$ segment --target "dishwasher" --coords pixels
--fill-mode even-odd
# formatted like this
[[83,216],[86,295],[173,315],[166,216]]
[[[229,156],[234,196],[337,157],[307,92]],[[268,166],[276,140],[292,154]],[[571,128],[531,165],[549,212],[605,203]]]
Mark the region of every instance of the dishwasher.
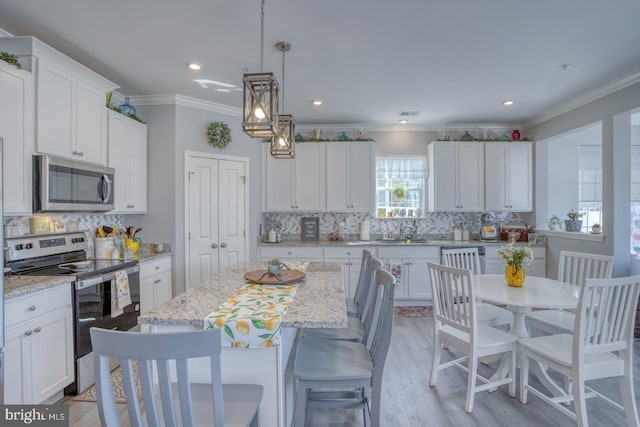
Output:
[[[485,273],[485,246],[465,245],[453,246],[441,246],[441,254],[443,250],[458,249],[464,249],[475,248],[478,250],[480,266],[480,270],[481,274]],[[441,263],[444,265],[444,261],[441,255]]]

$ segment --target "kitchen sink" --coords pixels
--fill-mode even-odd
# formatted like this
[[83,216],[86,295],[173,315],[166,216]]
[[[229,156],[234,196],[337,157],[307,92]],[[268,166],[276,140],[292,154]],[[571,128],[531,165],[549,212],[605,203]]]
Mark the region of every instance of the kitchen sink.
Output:
[[401,240],[397,239],[391,240],[386,239],[384,240],[358,241],[350,241],[345,243],[348,245],[378,245],[383,244],[396,245],[403,244],[401,245],[422,244],[433,244],[433,243],[437,244],[439,242],[424,239],[406,240]]

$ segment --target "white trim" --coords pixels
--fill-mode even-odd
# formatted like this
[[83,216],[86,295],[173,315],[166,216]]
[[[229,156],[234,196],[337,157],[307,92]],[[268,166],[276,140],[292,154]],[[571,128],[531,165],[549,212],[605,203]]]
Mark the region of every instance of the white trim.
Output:
[[391,123],[364,123],[360,124],[354,123],[348,124],[296,124],[296,129],[302,131],[310,131],[314,129],[321,129],[324,131],[334,131],[338,132],[345,131],[353,131],[361,129],[368,131],[405,131],[409,132],[422,131],[443,132],[455,131],[484,132],[490,131],[497,132],[510,132],[514,129],[520,126],[517,124],[460,124],[456,123],[450,124],[408,123],[407,124]]
[[178,94],[165,94],[161,95],[151,95],[129,96],[131,104],[140,105],[179,105],[223,114],[235,117],[242,117],[242,109],[237,107],[228,106],[223,104],[207,101]]
[[607,83],[582,95],[576,97],[570,100],[550,109],[539,116],[521,126],[522,129],[527,129],[547,121],[601,98],[634,84],[640,82],[640,71],[635,72],[627,75]]
[[184,239],[185,255],[184,259],[185,271],[185,291],[187,290],[187,286],[190,282],[190,272],[189,267],[190,263],[189,252],[189,206],[188,201],[189,193],[188,162],[191,157],[200,157],[218,160],[225,160],[241,162],[245,164],[245,173],[246,177],[245,188],[245,216],[244,220],[245,238],[244,250],[245,254],[245,260],[249,260],[249,243],[251,234],[249,229],[250,205],[250,158],[238,156],[192,151],[186,150],[184,156],[184,215]]
[[540,229],[535,229],[536,234],[544,235],[550,237],[569,239],[590,241],[599,242],[604,242],[606,236],[603,234],[595,234],[578,232],[555,231]]

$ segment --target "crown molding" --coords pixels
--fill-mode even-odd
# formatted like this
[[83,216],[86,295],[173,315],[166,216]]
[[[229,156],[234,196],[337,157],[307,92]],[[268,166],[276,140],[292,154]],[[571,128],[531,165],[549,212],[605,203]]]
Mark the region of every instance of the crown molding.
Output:
[[300,125],[296,125],[296,130],[305,131],[311,131],[314,129],[320,129],[324,131],[353,131],[362,129],[371,132],[395,131],[418,132],[444,132],[453,131],[486,132],[490,131],[495,132],[504,132],[519,128],[519,124],[458,124],[460,123],[444,124],[412,123],[401,124],[397,123],[369,123],[363,124],[351,123],[349,124],[322,124],[310,125],[306,124]]
[[606,84],[584,94],[574,98],[551,109],[527,123],[523,124],[522,129],[527,129],[545,122],[573,110],[625,88],[634,84],[640,82],[640,71],[636,71]]
[[242,117],[242,109],[199,99],[185,96],[178,94],[163,94],[159,95],[130,96],[130,103],[137,105],[177,105],[194,108],[207,111],[223,114],[235,117]]

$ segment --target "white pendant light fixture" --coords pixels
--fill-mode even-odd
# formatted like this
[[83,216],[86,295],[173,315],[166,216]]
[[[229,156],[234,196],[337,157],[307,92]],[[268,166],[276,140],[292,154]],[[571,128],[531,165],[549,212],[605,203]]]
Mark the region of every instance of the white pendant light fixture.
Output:
[[[292,115],[284,114],[278,115],[278,134],[271,139],[271,154],[274,158],[283,159],[293,159],[295,156],[295,122]],[[284,111],[285,79],[285,53],[291,49],[291,44],[287,42],[278,42],[275,47],[282,52],[282,90],[281,94],[282,106],[282,111]]]
[[245,73],[243,76],[243,131],[253,138],[269,138],[278,134],[278,94],[279,90],[277,81],[272,73],[262,73],[263,65],[264,25],[264,8],[265,0],[261,0],[261,44],[260,73]]

